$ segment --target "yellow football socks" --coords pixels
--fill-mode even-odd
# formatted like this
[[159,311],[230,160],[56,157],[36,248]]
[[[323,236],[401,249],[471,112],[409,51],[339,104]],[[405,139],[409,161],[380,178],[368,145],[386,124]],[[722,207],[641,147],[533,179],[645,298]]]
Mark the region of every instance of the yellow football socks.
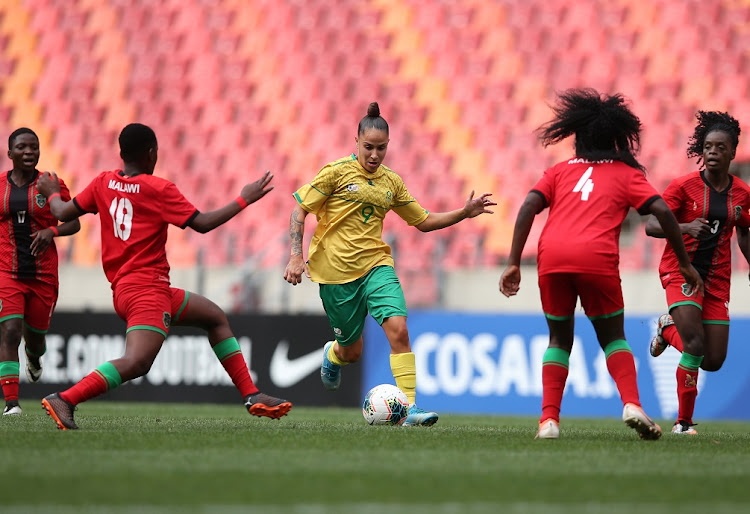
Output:
[[348,362],[343,361],[335,354],[334,349],[334,348],[336,344],[334,341],[334,344],[330,345],[330,346],[328,350],[328,358],[331,363],[342,366],[348,364]]
[[390,362],[391,368],[397,387],[405,393],[408,399],[410,404],[414,404],[416,395],[416,373],[415,354],[411,352],[406,353],[396,354],[390,354]]

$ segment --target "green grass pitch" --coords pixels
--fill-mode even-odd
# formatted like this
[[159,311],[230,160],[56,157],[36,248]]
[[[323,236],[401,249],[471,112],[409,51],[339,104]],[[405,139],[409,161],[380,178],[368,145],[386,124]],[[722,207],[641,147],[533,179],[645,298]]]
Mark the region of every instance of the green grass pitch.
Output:
[[[443,415],[434,427],[368,427],[357,409],[295,408],[281,421],[250,417],[241,406],[87,402],[76,413],[80,431],[57,431],[36,400],[22,400],[23,416],[0,418],[0,456],[2,463],[0,511],[17,513],[34,512],[96,513],[115,512],[165,512],[364,513],[373,512],[446,513],[707,513],[750,512],[750,423],[703,421],[698,437],[664,435],[660,441],[642,441],[618,419],[563,419],[560,440],[534,441],[536,418]],[[667,431],[672,423],[661,420]]]

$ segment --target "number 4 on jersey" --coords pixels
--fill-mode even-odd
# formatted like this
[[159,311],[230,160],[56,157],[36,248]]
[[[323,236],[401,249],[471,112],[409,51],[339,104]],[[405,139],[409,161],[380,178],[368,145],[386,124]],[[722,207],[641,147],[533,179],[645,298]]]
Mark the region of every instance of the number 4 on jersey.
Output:
[[582,201],[587,201],[589,197],[589,194],[593,191],[594,185],[593,181],[590,178],[594,167],[589,167],[580,178],[573,190],[574,194],[580,192]]

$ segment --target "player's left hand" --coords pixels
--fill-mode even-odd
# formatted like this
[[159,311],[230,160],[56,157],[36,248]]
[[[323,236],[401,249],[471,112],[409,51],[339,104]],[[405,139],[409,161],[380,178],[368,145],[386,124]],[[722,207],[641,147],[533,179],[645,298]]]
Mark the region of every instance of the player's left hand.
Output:
[[466,214],[466,218],[472,218],[484,213],[494,214],[494,211],[488,209],[488,207],[498,205],[489,198],[493,193],[483,193],[480,197],[474,198],[475,192],[472,190],[464,206],[464,211]]
[[52,230],[48,228],[44,228],[31,234],[32,241],[30,247],[31,253],[33,256],[37,256],[45,252],[50,245],[54,236],[54,234]]
[[253,203],[260,199],[274,189],[274,186],[270,185],[274,175],[269,172],[271,171],[266,171],[262,177],[256,181],[244,186],[241,192],[241,196],[248,204],[248,205]]
[[60,193],[60,183],[58,178],[54,172],[44,172],[40,174],[36,184],[36,189],[44,196],[48,198],[53,194]]

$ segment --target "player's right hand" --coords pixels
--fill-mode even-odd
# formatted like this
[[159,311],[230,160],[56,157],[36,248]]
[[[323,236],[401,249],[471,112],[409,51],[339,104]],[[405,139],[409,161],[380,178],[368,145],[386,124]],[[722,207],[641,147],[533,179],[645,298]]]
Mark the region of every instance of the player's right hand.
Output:
[[696,269],[691,265],[686,268],[680,266],[680,272],[693,292],[697,292],[699,295],[703,295],[704,291],[704,284],[702,279]]
[[291,256],[284,273],[284,279],[292,285],[296,285],[302,282],[302,275],[304,274],[309,280],[310,274],[307,264],[304,260],[302,255],[294,255]]
[[706,239],[712,235],[711,227],[708,220],[701,218],[697,218],[690,223],[684,224],[687,225],[683,229],[684,233],[689,235],[697,240]]
[[502,274],[499,285],[501,293],[508,297],[516,295],[520,287],[521,275],[519,266],[513,265],[508,265]]
[[48,197],[55,193],[60,193],[60,184],[58,178],[54,172],[44,172],[40,174],[36,184],[36,188],[43,196]]

